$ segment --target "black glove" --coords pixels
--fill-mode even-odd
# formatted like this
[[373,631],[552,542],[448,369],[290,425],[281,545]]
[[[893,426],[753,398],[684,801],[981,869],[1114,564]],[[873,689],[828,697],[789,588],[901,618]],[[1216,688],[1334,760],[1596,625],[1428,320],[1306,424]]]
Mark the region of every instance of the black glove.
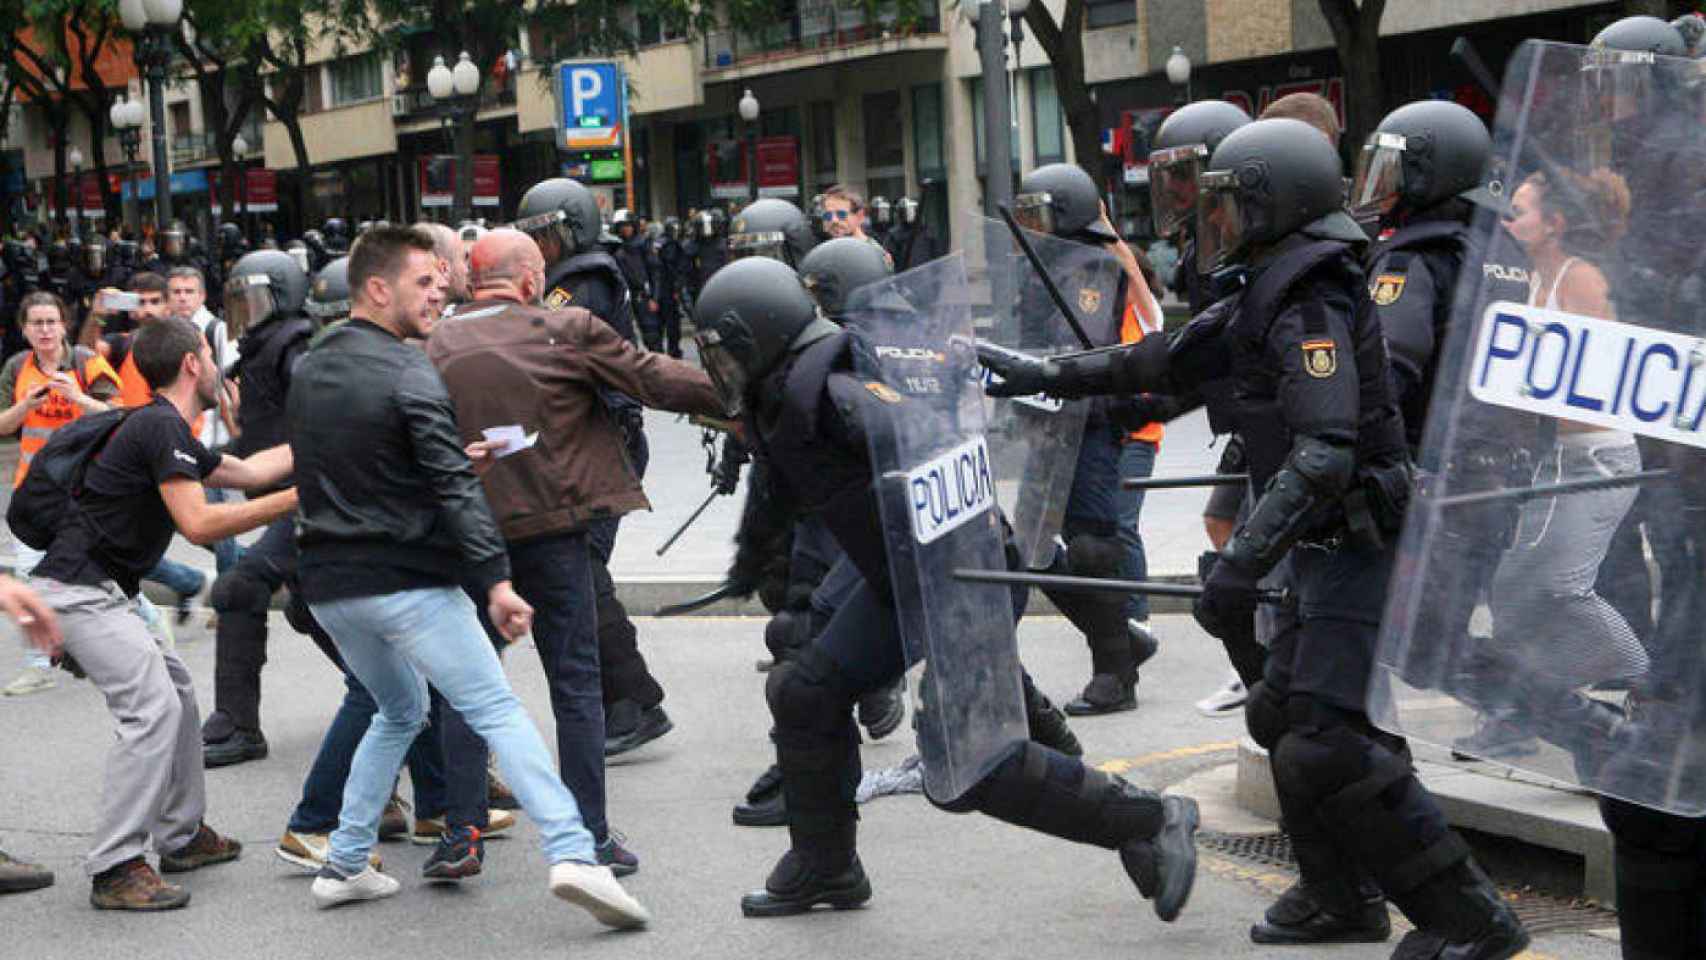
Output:
[[1003,347],[978,338],[976,348],[979,362],[1000,380],[990,380],[985,387],[985,394],[992,397],[1028,396],[1046,391],[1058,374],[1058,365],[1046,359]]
[[719,495],[731,495],[738,487],[741,467],[749,460],[745,447],[735,435],[729,434],[724,437],[722,453],[713,472],[713,488]]
[[1257,602],[1259,577],[1252,573],[1218,557],[1203,584],[1203,592],[1193,604],[1193,616],[1208,633],[1219,638],[1240,631],[1240,625],[1248,624],[1253,616]]

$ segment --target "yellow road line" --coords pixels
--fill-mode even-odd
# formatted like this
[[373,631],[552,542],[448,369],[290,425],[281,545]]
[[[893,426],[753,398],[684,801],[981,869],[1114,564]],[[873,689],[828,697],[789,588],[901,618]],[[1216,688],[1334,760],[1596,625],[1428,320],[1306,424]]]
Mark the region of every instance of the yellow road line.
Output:
[[1119,774],[1134,769],[1191,757],[1236,750],[1239,741],[1229,741],[1213,742],[1178,748],[1131,758],[1109,760],[1097,765],[1096,769],[1111,774]]

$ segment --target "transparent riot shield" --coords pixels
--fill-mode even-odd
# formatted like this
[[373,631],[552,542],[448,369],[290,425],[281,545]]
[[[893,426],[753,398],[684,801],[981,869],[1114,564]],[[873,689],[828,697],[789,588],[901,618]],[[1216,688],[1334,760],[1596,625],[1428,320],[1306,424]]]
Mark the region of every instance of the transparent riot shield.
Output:
[[[1044,568],[1052,563],[1074,477],[1079,446],[1092,400],[1066,401],[1041,395],[1013,398],[986,398],[988,441],[995,463],[1000,502],[1006,507],[1024,563],[1031,568]],[[973,308],[980,336],[1002,346],[1043,355],[1082,350],[1086,347],[1046,291],[1030,259],[1025,256],[1005,222],[976,216],[965,217],[967,269],[975,301]],[[1118,341],[1118,317],[1114,316],[1123,272],[1116,258],[1106,250],[1026,230],[1026,239],[1072,308],[1092,345],[1104,346]]]
[[962,257],[955,254],[857,290],[850,297],[848,326],[856,338],[857,374],[866,381],[860,420],[868,434],[896,612],[909,662],[926,664],[916,703],[917,736],[928,795],[942,803],[956,799],[982,779],[1004,749],[1027,734],[1011,597],[1005,587],[956,581],[951,572],[960,567],[999,569],[1005,565],[994,468],[984,433],[984,405],[973,341],[971,303]]
[[1699,185],[1706,149],[1698,124],[1674,122],[1692,113],[1699,68],[1691,61],[1532,42],[1519,47],[1507,70],[1486,187],[1502,208],[1478,212],[1438,370],[1420,456],[1422,482],[1407,518],[1370,689],[1370,716],[1391,732],[1654,808],[1692,817],[1706,812],[1706,570],[1698,560],[1706,543],[1706,304],[1697,232],[1706,201]]

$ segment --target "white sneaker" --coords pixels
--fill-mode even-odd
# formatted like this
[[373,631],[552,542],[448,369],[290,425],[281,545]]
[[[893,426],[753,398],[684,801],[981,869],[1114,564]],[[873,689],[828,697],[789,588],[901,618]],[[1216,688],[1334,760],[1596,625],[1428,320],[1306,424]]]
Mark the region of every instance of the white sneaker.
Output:
[[357,901],[387,898],[396,895],[400,889],[400,883],[395,879],[378,871],[370,866],[354,877],[345,877],[329,864],[316,877],[310,890],[316,905],[323,909]]
[[47,690],[56,686],[53,667],[26,666],[13,681],[0,690],[0,695],[11,696],[23,696]]
[[549,887],[553,894],[587,910],[599,923],[618,928],[637,928],[649,922],[650,913],[625,890],[606,866],[568,861],[552,864],[549,874]]
[[1226,685],[1196,703],[1196,709],[1203,715],[1213,718],[1232,716],[1243,707],[1247,699],[1247,689],[1234,671]]

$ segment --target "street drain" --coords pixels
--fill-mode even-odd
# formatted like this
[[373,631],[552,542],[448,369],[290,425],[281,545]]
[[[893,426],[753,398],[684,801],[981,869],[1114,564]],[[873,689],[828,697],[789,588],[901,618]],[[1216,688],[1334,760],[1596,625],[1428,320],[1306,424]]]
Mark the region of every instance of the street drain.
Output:
[[[1552,895],[1521,886],[1500,886],[1501,892],[1530,932],[1536,934],[1585,931],[1617,927],[1617,913],[1588,900]],[[1296,872],[1296,864],[1293,858],[1289,839],[1284,833],[1236,834],[1200,830],[1196,836],[1198,847],[1237,861]]]

